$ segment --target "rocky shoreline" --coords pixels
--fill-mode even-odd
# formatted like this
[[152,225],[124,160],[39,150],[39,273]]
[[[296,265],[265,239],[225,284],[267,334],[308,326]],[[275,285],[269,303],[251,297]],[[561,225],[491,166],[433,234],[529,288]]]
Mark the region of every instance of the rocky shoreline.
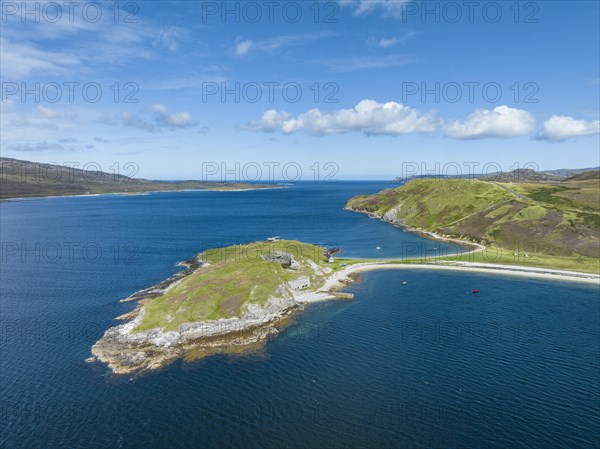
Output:
[[[144,316],[144,307],[139,307],[135,318],[128,322],[108,329],[102,337],[92,348],[94,359],[106,363],[115,374],[124,374],[139,373],[160,368],[180,358],[198,358],[203,352],[207,355],[222,352],[238,352],[243,348],[265,341],[267,337],[278,332],[291,317],[295,310],[301,308],[300,304],[283,300],[279,303],[270,302],[263,312],[256,310],[241,318],[231,318],[205,322],[184,324],[176,331],[163,331],[159,329],[153,329],[143,332],[132,332]],[[191,357],[194,352],[197,357]],[[231,350],[238,347],[238,351]]]
[[[430,240],[445,242],[454,243],[462,247],[467,246],[472,248],[472,250],[465,254],[479,252],[485,250],[485,246],[479,243],[464,239],[455,238],[451,236],[437,234],[433,232],[423,230],[419,228],[414,228],[409,226],[398,218],[396,213],[399,206],[395,207],[391,209],[383,215],[378,214],[368,211],[363,210],[350,206],[346,206],[344,209],[352,212],[365,214],[371,218],[380,220],[414,234],[421,236]],[[424,258],[434,258],[438,256],[428,256]]]

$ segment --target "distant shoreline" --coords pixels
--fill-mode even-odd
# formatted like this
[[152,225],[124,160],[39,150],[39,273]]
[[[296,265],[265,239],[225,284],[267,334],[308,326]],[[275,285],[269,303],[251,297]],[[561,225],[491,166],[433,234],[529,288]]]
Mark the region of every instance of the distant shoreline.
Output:
[[217,187],[213,188],[185,189],[165,190],[154,190],[134,192],[118,192],[96,193],[69,194],[61,195],[34,196],[28,197],[13,197],[0,199],[0,202],[23,201],[41,199],[60,198],[83,197],[112,196],[144,196],[152,193],[199,192],[239,192],[265,190],[284,189],[287,187],[279,184],[274,186],[243,188],[237,189],[221,188]]

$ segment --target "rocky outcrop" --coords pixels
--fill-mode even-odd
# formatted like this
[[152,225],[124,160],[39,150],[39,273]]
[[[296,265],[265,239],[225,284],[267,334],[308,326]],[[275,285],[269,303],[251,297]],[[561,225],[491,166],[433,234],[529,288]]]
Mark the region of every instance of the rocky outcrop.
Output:
[[142,332],[134,332],[144,316],[144,307],[140,306],[134,319],[126,323],[109,328],[103,336],[92,348],[92,354],[97,360],[107,363],[114,373],[119,374],[135,373],[159,368],[179,358],[184,357],[187,353],[201,349],[210,352],[216,352],[220,349],[245,346],[263,341],[270,335],[277,332],[278,328],[293,311],[301,306],[293,298],[285,299],[272,297],[264,307],[254,304],[249,304],[242,317],[238,317],[194,323],[183,324],[175,331],[167,331],[157,328]]
[[299,270],[301,267],[299,263],[294,259],[292,254],[287,252],[279,251],[275,251],[263,256],[264,259],[271,262],[279,263],[285,268],[295,270]]

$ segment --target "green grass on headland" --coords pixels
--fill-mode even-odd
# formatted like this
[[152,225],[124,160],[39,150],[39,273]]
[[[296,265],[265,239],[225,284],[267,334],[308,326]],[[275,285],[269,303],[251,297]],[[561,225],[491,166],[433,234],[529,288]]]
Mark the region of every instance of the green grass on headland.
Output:
[[[211,265],[201,268],[170,288],[164,294],[146,301],[144,305],[145,315],[136,332],[156,328],[167,330],[174,330],[184,323],[240,316],[246,307],[250,304],[264,305],[270,297],[289,297],[290,292],[286,287],[288,282],[303,276],[309,276],[312,290],[324,282],[327,272],[339,268],[339,263],[333,264],[328,263],[322,247],[295,241],[282,240],[274,242],[259,242],[222,248],[211,249],[202,253],[200,257]],[[265,260],[263,256],[280,251],[293,255],[293,259],[300,265],[295,269],[286,268],[279,263]]]
[[358,212],[370,213],[394,221],[407,227],[440,234],[467,241],[477,242],[489,247],[487,252],[466,256],[456,256],[479,262],[532,266],[598,273],[600,269],[600,184],[597,177],[583,179],[541,183],[507,183],[460,179],[417,179],[395,189],[389,189],[373,195],[360,195],[348,201],[347,207]]

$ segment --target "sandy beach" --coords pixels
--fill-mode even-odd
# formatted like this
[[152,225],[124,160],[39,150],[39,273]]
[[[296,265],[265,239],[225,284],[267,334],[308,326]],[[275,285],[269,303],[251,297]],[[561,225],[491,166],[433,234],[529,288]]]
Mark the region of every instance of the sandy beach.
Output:
[[580,272],[506,265],[466,262],[452,262],[432,264],[428,263],[415,264],[405,263],[367,262],[350,265],[331,275],[318,291],[323,293],[340,289],[352,282],[352,275],[375,270],[392,269],[406,270],[419,269],[456,271],[486,273],[490,274],[514,276],[552,280],[580,282],[600,285],[600,275]]

